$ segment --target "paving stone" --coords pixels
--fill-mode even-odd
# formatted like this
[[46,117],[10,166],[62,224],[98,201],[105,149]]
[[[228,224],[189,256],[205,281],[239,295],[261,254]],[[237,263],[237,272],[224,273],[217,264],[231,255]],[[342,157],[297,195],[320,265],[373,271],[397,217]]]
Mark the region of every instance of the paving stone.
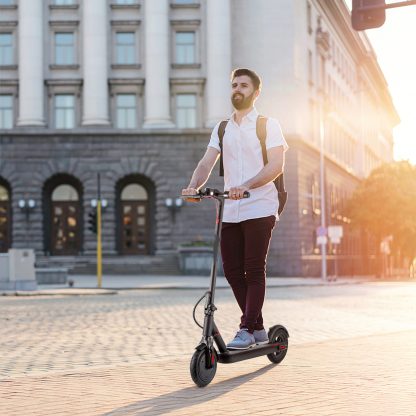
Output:
[[[279,288],[268,290],[264,313],[266,323],[283,323],[290,332],[290,346],[286,359],[278,367],[262,357],[230,365],[219,364],[215,380],[203,390],[195,387],[189,375],[189,360],[201,335],[201,330],[194,325],[191,315],[193,304],[200,296],[200,292],[191,290],[125,291],[116,296],[72,297],[0,298],[0,416],[41,415],[189,415],[202,414],[321,415],[416,415],[416,323],[415,284],[394,283],[331,287]],[[216,320],[225,338],[232,337],[240,314],[230,291],[217,291]]]

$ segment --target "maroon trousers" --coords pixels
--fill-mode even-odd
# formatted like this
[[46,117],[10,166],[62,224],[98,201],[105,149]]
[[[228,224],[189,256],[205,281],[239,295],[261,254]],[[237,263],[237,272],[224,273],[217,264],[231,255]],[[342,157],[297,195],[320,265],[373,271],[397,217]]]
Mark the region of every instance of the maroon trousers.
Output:
[[240,328],[246,328],[251,332],[263,329],[263,319],[261,311],[264,301],[265,294],[266,260],[273,228],[276,222],[276,216],[271,216],[243,221],[239,223],[223,223],[221,233],[221,251],[225,276],[231,287],[242,312]]

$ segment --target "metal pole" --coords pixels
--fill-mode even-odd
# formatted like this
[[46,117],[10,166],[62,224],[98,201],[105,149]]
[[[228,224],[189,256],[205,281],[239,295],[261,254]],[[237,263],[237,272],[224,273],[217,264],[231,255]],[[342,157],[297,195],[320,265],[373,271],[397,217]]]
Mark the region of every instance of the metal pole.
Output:
[[101,203],[100,180],[100,175],[98,172],[97,177],[97,187],[98,191],[97,204],[97,284],[98,288],[102,288],[102,254],[101,231]]
[[334,252],[335,256],[335,276],[334,280],[336,281],[338,277],[338,244],[333,245],[335,246]]
[[408,1],[403,1],[394,3],[386,4],[381,4],[377,5],[360,7],[355,10],[359,13],[370,11],[382,10],[401,7],[404,7],[412,5],[416,5],[416,0],[406,0]]
[[[326,221],[325,198],[325,193],[324,170],[324,148],[325,132],[324,119],[325,115],[323,109],[324,102],[321,102],[320,109],[320,189],[321,211],[321,227],[326,228]],[[326,243],[321,244],[321,275],[323,281],[327,281],[327,262]]]

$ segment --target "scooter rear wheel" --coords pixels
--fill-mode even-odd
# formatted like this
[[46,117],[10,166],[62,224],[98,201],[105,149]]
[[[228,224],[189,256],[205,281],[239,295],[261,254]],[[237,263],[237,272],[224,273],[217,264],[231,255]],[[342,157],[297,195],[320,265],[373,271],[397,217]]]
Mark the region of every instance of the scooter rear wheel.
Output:
[[280,343],[281,347],[273,353],[267,355],[268,359],[273,363],[278,364],[285,358],[288,348],[288,335],[285,329],[279,327],[272,330],[269,334],[269,343]]
[[205,348],[201,350],[196,350],[192,357],[190,365],[190,371],[192,379],[198,387],[204,387],[210,383],[213,379],[216,373],[217,363],[217,356],[214,350],[211,356],[211,364],[210,368],[207,368],[207,352]]

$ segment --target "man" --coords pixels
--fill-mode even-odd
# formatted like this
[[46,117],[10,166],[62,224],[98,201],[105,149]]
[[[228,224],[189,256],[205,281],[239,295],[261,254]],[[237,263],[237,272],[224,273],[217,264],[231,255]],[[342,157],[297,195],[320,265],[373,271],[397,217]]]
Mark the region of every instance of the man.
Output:
[[[265,295],[266,260],[272,231],[278,218],[278,200],[277,191],[273,181],[284,169],[284,153],[288,147],[277,120],[268,118],[266,128],[266,146],[268,163],[264,165],[260,140],[256,133],[256,122],[258,113],[253,104],[261,91],[261,79],[253,70],[239,68],[231,73],[231,101],[235,110],[228,121],[222,141],[225,190],[229,190],[229,199],[225,201],[221,239],[221,251],[225,276],[231,287],[242,312],[240,328],[235,337],[226,347],[230,349],[246,349],[260,343],[268,343],[268,337],[263,325],[262,308]],[[182,190],[182,195],[195,195],[208,179],[221,151],[218,133],[220,122],[214,128],[205,154],[198,164],[187,188]],[[250,198],[242,199],[245,191],[250,191]],[[200,200],[189,198],[187,200],[196,202]]]

